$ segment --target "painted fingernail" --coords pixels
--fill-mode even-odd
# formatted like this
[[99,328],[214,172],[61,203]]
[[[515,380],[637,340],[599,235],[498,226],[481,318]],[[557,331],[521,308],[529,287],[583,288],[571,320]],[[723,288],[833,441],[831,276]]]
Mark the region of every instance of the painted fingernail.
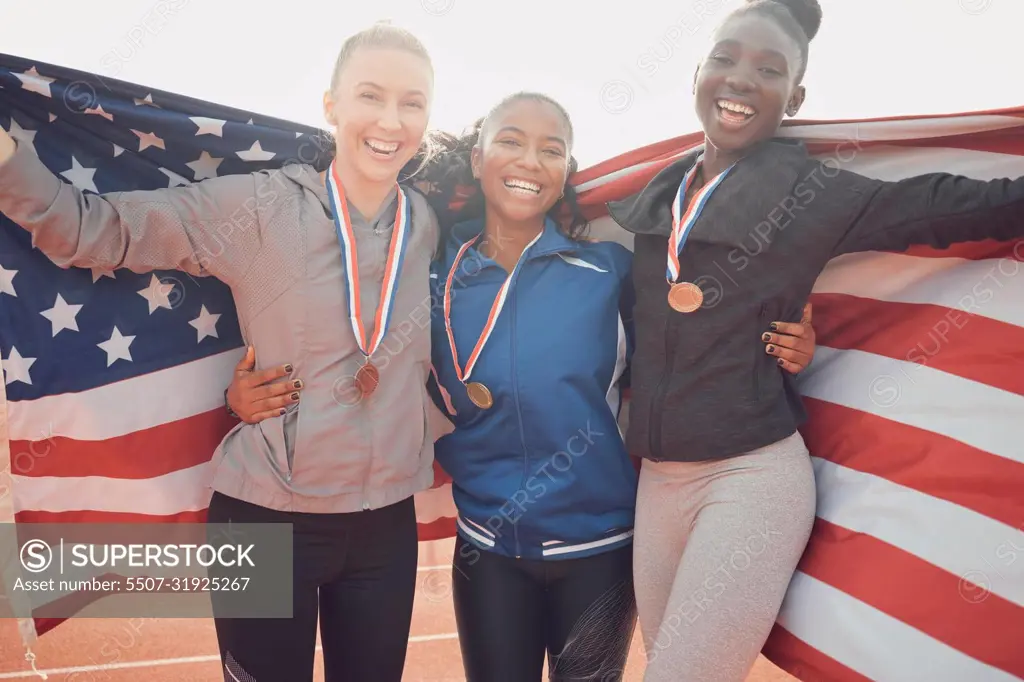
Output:
[[762,337],[763,341],[767,342],[771,340],[771,335],[768,333],[764,333]]
[[778,358],[777,360],[777,364],[780,366],[782,366],[784,364],[784,360],[782,358]]
[[770,328],[772,331],[776,331],[778,330],[778,326],[776,322],[775,324],[774,322],[770,324]]
[[279,415],[283,415],[286,413],[286,409],[285,408],[281,408],[279,411]]
[[296,392],[296,393],[291,394],[291,399],[294,401],[298,401],[299,399],[299,393]]
[[291,373],[293,370],[293,366],[290,364],[286,364],[284,367],[284,371],[287,373]]
[[302,387],[302,381],[300,380],[295,380],[293,383],[294,388],[299,389],[303,388]]
[[773,345],[769,345],[766,350],[767,350],[768,353],[771,354],[775,352],[775,346]]

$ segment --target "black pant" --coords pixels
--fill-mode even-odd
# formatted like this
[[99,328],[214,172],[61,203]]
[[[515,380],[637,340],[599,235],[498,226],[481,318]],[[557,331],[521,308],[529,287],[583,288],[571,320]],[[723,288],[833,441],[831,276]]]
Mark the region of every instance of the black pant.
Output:
[[214,618],[226,682],[312,682],[318,613],[326,682],[401,682],[411,623],[418,555],[417,530],[413,497],[378,510],[340,514],[284,513],[214,493],[207,520],[212,523],[293,523],[293,617],[289,619],[248,619]]
[[632,575],[632,546],[585,558],[544,561],[517,560],[478,549],[458,537],[452,572],[455,613],[467,682],[540,682],[546,651],[549,661],[550,681],[618,682],[622,679],[636,621],[636,614]]

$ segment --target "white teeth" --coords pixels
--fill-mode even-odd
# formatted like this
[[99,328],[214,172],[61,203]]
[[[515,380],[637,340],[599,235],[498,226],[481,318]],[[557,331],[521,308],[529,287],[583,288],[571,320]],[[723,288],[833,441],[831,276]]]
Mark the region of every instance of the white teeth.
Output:
[[399,145],[397,142],[389,142],[391,143],[375,140],[371,140],[367,139],[366,144],[374,151],[384,154],[389,154],[395,152]]
[[726,100],[719,100],[717,103],[719,107],[734,112],[749,115],[753,115],[756,113],[754,109],[748,106]]
[[515,192],[525,194],[539,194],[541,188],[539,184],[513,179],[509,179],[504,182],[506,187]]

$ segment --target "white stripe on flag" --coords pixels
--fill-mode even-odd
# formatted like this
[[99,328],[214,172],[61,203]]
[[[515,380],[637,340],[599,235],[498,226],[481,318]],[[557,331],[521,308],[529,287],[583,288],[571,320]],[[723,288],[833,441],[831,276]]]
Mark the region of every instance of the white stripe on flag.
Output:
[[997,130],[1021,127],[1024,121],[1017,117],[987,114],[970,116],[940,117],[912,120],[900,120],[789,125],[780,129],[780,137],[797,137],[807,140],[833,140],[837,141],[855,139],[858,134],[864,139],[877,140],[917,140],[955,135],[978,133],[987,130]]
[[[195,361],[78,393],[54,395],[30,401],[7,402],[9,433],[10,440],[42,441],[52,436],[87,441],[106,440],[190,417],[216,409],[223,409],[223,391],[231,381],[234,368],[244,353],[243,347]],[[110,409],[119,406],[131,405],[131,409]]]
[[447,483],[440,486],[422,491],[416,494],[415,499],[416,514],[417,522],[423,524],[432,522],[442,518],[454,518],[457,511],[453,502],[451,484]]
[[778,624],[807,644],[842,664],[873,680],[884,682],[908,681],[951,682],[1020,682],[1017,677],[976,660],[823,582],[798,571],[790,584],[789,593],[801,595],[798,601],[787,598],[777,620]]
[[89,477],[42,477],[12,476],[17,492],[15,503],[17,513],[24,510],[53,512],[88,510],[103,512],[132,513],[151,515],[168,515],[208,508],[210,496],[208,464],[206,463],[155,477],[142,479],[122,479],[93,476]]
[[963,507],[900,485],[883,478],[838,465],[812,456],[818,496],[816,516],[835,525],[872,536],[962,578],[981,572],[987,579],[985,586],[994,594],[1024,607],[1024,562],[1007,562],[997,559],[997,549],[1010,543],[1016,547],[1024,547],[1024,532]]
[[813,362],[799,381],[799,389],[802,395],[840,405],[955,439],[973,447],[1024,464],[1024,453],[1020,445],[1020,424],[1024,409],[1024,396],[950,374],[919,363],[894,359],[858,350],[840,350],[819,344]]
[[[938,147],[915,148],[876,146],[859,149],[851,145],[840,145],[824,153],[815,154],[815,158],[824,161],[831,159],[827,164],[830,168],[850,171],[883,181],[896,181],[917,175],[938,172],[959,174],[980,180],[986,180],[1008,177],[1018,177],[1024,173],[1024,156],[972,150],[968,151],[958,149]],[[827,173],[834,176],[834,170]]]
[[[1024,328],[1024,263],[1010,258],[971,260],[956,258],[934,258],[885,253],[868,252],[842,255],[832,260],[816,281],[812,292],[819,294],[843,294],[891,302],[935,305],[953,309],[957,312],[935,314],[934,325],[945,319],[955,329],[967,324],[967,314],[975,314]],[[1024,239],[1012,247],[1024,261]],[[908,339],[908,349],[913,348],[909,342],[917,339]],[[922,328],[927,331],[928,325],[923,323]]]

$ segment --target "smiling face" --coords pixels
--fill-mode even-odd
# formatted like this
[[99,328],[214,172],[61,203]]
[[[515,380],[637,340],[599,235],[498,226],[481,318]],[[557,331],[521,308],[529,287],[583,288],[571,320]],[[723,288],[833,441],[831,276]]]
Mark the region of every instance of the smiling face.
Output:
[[571,140],[570,126],[558,108],[547,102],[530,99],[521,99],[507,104],[490,117],[482,130],[478,145],[473,150],[471,160],[474,176],[479,179],[489,209],[507,221],[517,223],[542,217],[556,204],[562,195],[567,177]]
[[803,101],[804,90],[797,82],[801,61],[799,46],[775,21],[758,14],[744,14],[727,21],[716,33],[713,46],[697,72],[695,83],[695,108],[706,136],[717,149],[738,151],[776,135],[784,114],[795,115]]
[[368,182],[395,182],[400,171],[419,149],[427,127],[433,84],[431,67],[424,58],[406,50],[391,48],[359,47],[350,54],[338,74],[333,89],[324,96],[325,117],[334,124],[338,163]]

